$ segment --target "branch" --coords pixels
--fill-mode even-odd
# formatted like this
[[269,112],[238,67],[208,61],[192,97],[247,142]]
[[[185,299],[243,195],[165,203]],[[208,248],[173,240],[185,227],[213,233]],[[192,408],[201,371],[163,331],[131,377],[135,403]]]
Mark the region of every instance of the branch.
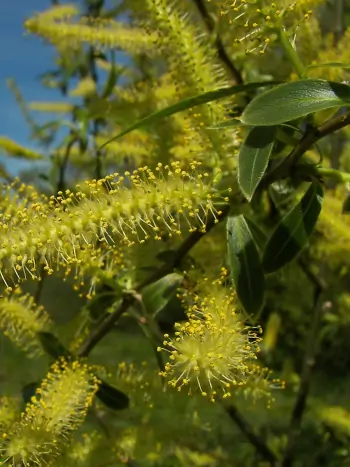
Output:
[[[178,248],[175,253],[172,261],[166,263],[138,285],[136,285],[132,293],[125,294],[119,305],[101,324],[98,328],[94,330],[82,345],[78,353],[78,357],[86,357],[91,351],[109,331],[113,328],[115,324],[120,318],[137,299],[137,294],[145,287],[165,276],[170,273],[181,264],[181,262],[187,254],[200,240],[204,236],[216,225],[214,217],[211,217],[207,223],[205,232],[196,231],[191,233]],[[222,209],[222,213],[219,220],[221,222],[228,214],[230,208],[228,205]]]
[[71,151],[74,145],[77,140],[77,137],[73,134],[71,132],[71,138],[67,144],[64,156],[59,168],[59,176],[57,184],[57,192],[62,191],[64,191],[65,187],[65,177],[66,171],[68,164]]
[[[97,91],[98,87],[98,75],[97,71],[95,55],[95,51],[93,45],[89,49],[88,60],[89,66],[89,70],[91,77],[95,84]],[[96,163],[95,168],[95,176],[98,180],[103,178],[102,171],[102,159],[101,161],[102,153],[97,148],[96,150],[95,159]],[[100,127],[99,123],[99,119],[94,119],[92,123],[92,135],[95,141],[99,133]],[[100,7],[98,7],[96,12],[91,16],[97,17],[100,12]],[[103,5],[104,1],[101,1],[101,8]],[[89,10],[88,14],[94,13],[92,9],[91,13]],[[86,102],[87,104],[88,98]]]
[[291,170],[305,153],[317,142],[323,138],[349,125],[350,123],[350,112],[347,112],[345,115],[337,116],[331,118],[318,127],[309,129],[297,145],[286,158],[270,171],[264,178],[264,185],[270,184],[271,182],[287,178],[290,174]]
[[40,270],[39,276],[40,278],[37,287],[34,297],[34,301],[36,305],[39,305],[44,284],[45,278],[47,277],[45,269],[45,265],[41,265]]
[[[216,36],[214,44],[217,50],[219,59],[224,63],[232,75],[237,84],[244,84],[242,76],[240,72],[234,65],[230,59],[220,38],[217,34]],[[203,0],[194,0],[194,4],[195,3],[210,33],[215,33],[215,22],[207,10],[205,4]]]
[[238,410],[234,405],[229,405],[224,407],[226,411],[230,417],[236,424],[244,434],[249,441],[256,449],[259,454],[267,461],[273,466],[277,466],[277,459],[275,455],[266,444],[263,439],[258,436],[254,431],[252,427],[247,420],[245,420]]
[[303,416],[305,411],[307,398],[309,394],[312,372],[315,362],[315,357],[317,349],[318,331],[323,307],[322,306],[321,297],[326,287],[324,281],[312,272],[306,260],[300,259],[298,262],[303,271],[310,281],[314,286],[313,313],[311,325],[307,338],[307,342],[302,371],[300,385],[292,413],[288,432],[287,443],[281,467],[289,467],[293,464],[296,442],[299,435]]

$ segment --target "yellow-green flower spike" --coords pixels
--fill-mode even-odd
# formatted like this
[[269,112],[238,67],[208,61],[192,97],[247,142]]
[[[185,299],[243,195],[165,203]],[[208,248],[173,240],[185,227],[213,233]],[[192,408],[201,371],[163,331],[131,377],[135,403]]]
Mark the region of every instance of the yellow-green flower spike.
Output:
[[48,315],[42,306],[37,306],[34,302],[34,298],[27,294],[21,296],[21,291],[18,287],[11,295],[7,294],[0,298],[0,328],[6,336],[14,342],[18,347],[27,352],[30,357],[35,357],[43,353],[40,343],[37,337],[37,333],[43,331],[47,331],[51,325],[51,321]]
[[197,389],[204,395],[214,401],[218,397],[229,397],[236,387],[244,385],[249,379],[251,372],[251,363],[257,358],[259,338],[259,330],[246,326],[243,317],[235,311],[235,296],[233,292],[225,289],[216,282],[213,281],[210,295],[199,296],[194,294],[194,304],[187,309],[188,321],[184,323],[176,325],[176,331],[173,339],[166,334],[162,349],[168,351],[169,359],[165,366],[165,371],[161,374],[168,379],[170,385],[179,388],[188,386],[190,391]]
[[82,424],[98,387],[98,380],[91,374],[87,365],[83,365],[76,361],[68,362],[60,360],[52,366],[51,370],[26,407],[25,411],[21,414],[21,418],[9,431],[2,434],[3,444],[2,451],[3,457],[9,461],[13,467],[19,464],[27,467],[37,465],[43,466],[49,464],[53,458],[59,454],[62,443],[67,443],[67,437]]

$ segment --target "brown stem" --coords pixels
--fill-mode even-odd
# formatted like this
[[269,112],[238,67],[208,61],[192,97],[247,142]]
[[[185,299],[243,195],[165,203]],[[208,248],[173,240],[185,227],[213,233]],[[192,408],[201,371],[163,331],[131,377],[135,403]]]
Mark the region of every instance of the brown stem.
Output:
[[[242,76],[240,72],[234,65],[228,55],[221,39],[217,34],[214,44],[217,50],[218,55],[219,59],[223,62],[233,77],[237,84],[244,84]],[[210,33],[215,33],[215,22],[207,10],[205,4],[203,0],[194,0],[194,4],[195,3]]]
[[303,138],[299,141],[298,145],[294,148],[288,156],[267,174],[263,181],[264,185],[271,183],[273,181],[280,180],[286,178],[291,175],[291,170],[305,153],[317,142],[321,139],[349,125],[350,123],[350,112],[348,112],[344,115],[338,115],[328,120],[318,127],[307,131]]
[[[125,295],[118,306],[101,324],[97,329],[93,330],[81,347],[78,353],[79,357],[86,357],[91,351],[100,341],[114,326],[119,319],[137,299],[137,294],[145,287],[170,273],[181,264],[182,260],[187,254],[200,240],[204,236],[217,224],[213,216],[207,223],[205,232],[196,231],[191,233],[178,248],[175,253],[172,261],[166,263],[134,288],[134,293],[129,293]],[[219,220],[222,221],[227,215],[229,211],[229,206],[225,206],[222,210],[222,213]]]
[[310,268],[306,260],[300,259],[298,262],[303,271],[314,286],[313,313],[311,325],[307,338],[306,350],[303,365],[300,384],[298,392],[292,413],[289,427],[286,447],[281,465],[283,467],[289,467],[293,464],[296,444],[300,431],[302,420],[306,407],[307,398],[309,394],[312,372],[315,362],[317,347],[319,326],[322,313],[322,306],[321,297],[326,287],[326,285],[321,278],[314,274]]
[[257,451],[265,460],[269,462],[271,466],[277,466],[277,459],[274,453],[270,449],[263,439],[256,434],[252,427],[249,423],[242,415],[237,408],[233,405],[229,405],[224,408],[230,417],[235,423],[253,446],[255,447]]
[[[336,48],[338,43],[341,39],[345,32],[346,27],[345,22],[345,0],[335,0],[333,7],[335,16],[334,20],[334,24],[332,28],[334,33],[333,42],[333,47]],[[340,163],[340,158],[342,154],[347,138],[341,133],[333,135],[330,141],[330,159],[331,167],[335,169],[339,169]],[[336,185],[336,182],[332,180],[329,180],[328,183],[329,188],[334,189]]]

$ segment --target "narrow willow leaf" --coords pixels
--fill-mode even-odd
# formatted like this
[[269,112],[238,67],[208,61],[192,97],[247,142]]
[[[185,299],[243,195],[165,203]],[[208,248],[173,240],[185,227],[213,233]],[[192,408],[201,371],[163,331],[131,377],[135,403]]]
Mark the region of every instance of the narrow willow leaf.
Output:
[[276,346],[278,335],[281,329],[281,316],[277,313],[270,314],[266,325],[264,331],[263,348],[266,353],[268,353],[274,350]]
[[247,217],[245,217],[248,227],[252,235],[256,245],[261,252],[263,252],[265,248],[267,240],[267,236],[254,221]]
[[309,238],[313,231],[321,211],[323,196],[323,191],[322,187],[319,183],[313,182],[298,204],[289,211],[277,226],[268,241],[263,257],[263,265],[265,272],[270,273],[276,271],[294,259],[304,247],[308,244]]
[[39,388],[41,384],[40,382],[33,382],[25,385],[21,390],[22,398],[25,404],[29,403],[31,399],[36,393],[37,388]]
[[263,82],[249,83],[245,85],[238,85],[218,89],[214,91],[210,91],[181,101],[164,109],[155,112],[145,117],[104,143],[99,149],[101,149],[108,144],[134,130],[156,122],[161,119],[179,112],[220,99],[231,96],[235,94],[252,90],[265,86],[269,86],[280,83],[275,81],[271,81],[267,82]]
[[296,119],[321,110],[346,106],[350,106],[350,86],[340,83],[317,79],[310,79],[282,84],[257,96],[245,109],[241,117],[242,123],[247,125],[262,126],[269,126],[276,125]]
[[346,63],[336,62],[328,62],[330,63],[316,64],[307,66],[307,69],[327,68],[341,68],[345,70],[350,70],[350,64]]
[[266,170],[273,147],[276,133],[276,127],[255,127],[250,131],[239,152],[238,165],[238,182],[242,192],[248,201],[251,201],[255,191]]
[[108,77],[106,81],[101,95],[103,99],[105,99],[109,97],[113,90],[119,77],[122,72],[122,68],[118,69],[115,64],[115,54],[113,50],[110,52],[112,53],[111,66]]
[[56,359],[60,357],[71,357],[72,355],[63,345],[56,336],[51,333],[47,332],[38,332],[37,335],[40,342],[45,352],[49,355]]
[[147,312],[153,316],[156,316],[170,301],[175,295],[177,290],[181,284],[183,280],[183,276],[179,274],[175,273],[171,273],[150,285],[144,288],[142,295],[142,300],[144,305]]
[[349,214],[350,212],[350,195],[348,195],[344,201],[342,207],[342,214]]
[[226,128],[230,128],[240,126],[242,126],[242,122],[238,119],[234,118],[226,121],[221,122],[212,127],[208,127],[208,129],[215,129],[217,130]]
[[125,393],[103,381],[99,377],[100,383],[99,388],[96,395],[100,400],[102,402],[109,408],[115,410],[123,410],[129,408],[129,397]]
[[235,286],[237,295],[244,309],[249,313],[257,313],[261,308],[264,301],[265,279],[258,250],[246,220],[242,214],[238,216],[230,216],[227,221],[227,236],[229,260],[232,280]]
[[102,98],[107,99],[112,92],[117,81],[118,77],[115,66],[113,64],[112,66],[106,82],[104,88],[102,92]]

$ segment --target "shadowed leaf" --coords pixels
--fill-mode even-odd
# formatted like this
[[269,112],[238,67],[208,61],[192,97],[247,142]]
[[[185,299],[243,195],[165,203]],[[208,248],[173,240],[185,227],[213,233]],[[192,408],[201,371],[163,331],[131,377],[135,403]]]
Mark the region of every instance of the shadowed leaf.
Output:
[[350,212],[350,195],[348,195],[344,201],[342,207],[342,214],[349,214]]
[[125,393],[103,381],[99,378],[101,383],[97,392],[96,395],[100,400],[102,402],[109,408],[115,410],[123,410],[129,408],[129,397]]
[[227,221],[227,236],[229,260],[231,272],[231,276],[235,286],[237,295],[244,309],[249,313],[257,313],[261,308],[264,301],[265,279],[258,250],[247,222],[243,215],[237,216],[230,216]]
[[33,383],[29,383],[24,386],[21,391],[22,397],[25,404],[29,403],[32,397],[36,394],[36,389],[41,386],[41,382],[31,382]]
[[323,189],[319,183],[313,182],[299,203],[291,209],[279,223],[269,239],[263,257],[263,265],[265,272],[270,273],[276,271],[294,259],[304,247],[308,244],[309,238],[314,229],[321,210],[323,197]]
[[183,280],[183,276],[176,273],[172,273],[167,275],[150,285],[144,288],[142,293],[142,297],[143,303],[147,312],[155,316],[164,308],[175,295],[177,290],[181,284]]
[[51,333],[47,332],[38,332],[37,334],[41,344],[45,352],[49,355],[55,359],[57,359],[60,357],[68,357],[73,356],[63,345],[56,336]]

